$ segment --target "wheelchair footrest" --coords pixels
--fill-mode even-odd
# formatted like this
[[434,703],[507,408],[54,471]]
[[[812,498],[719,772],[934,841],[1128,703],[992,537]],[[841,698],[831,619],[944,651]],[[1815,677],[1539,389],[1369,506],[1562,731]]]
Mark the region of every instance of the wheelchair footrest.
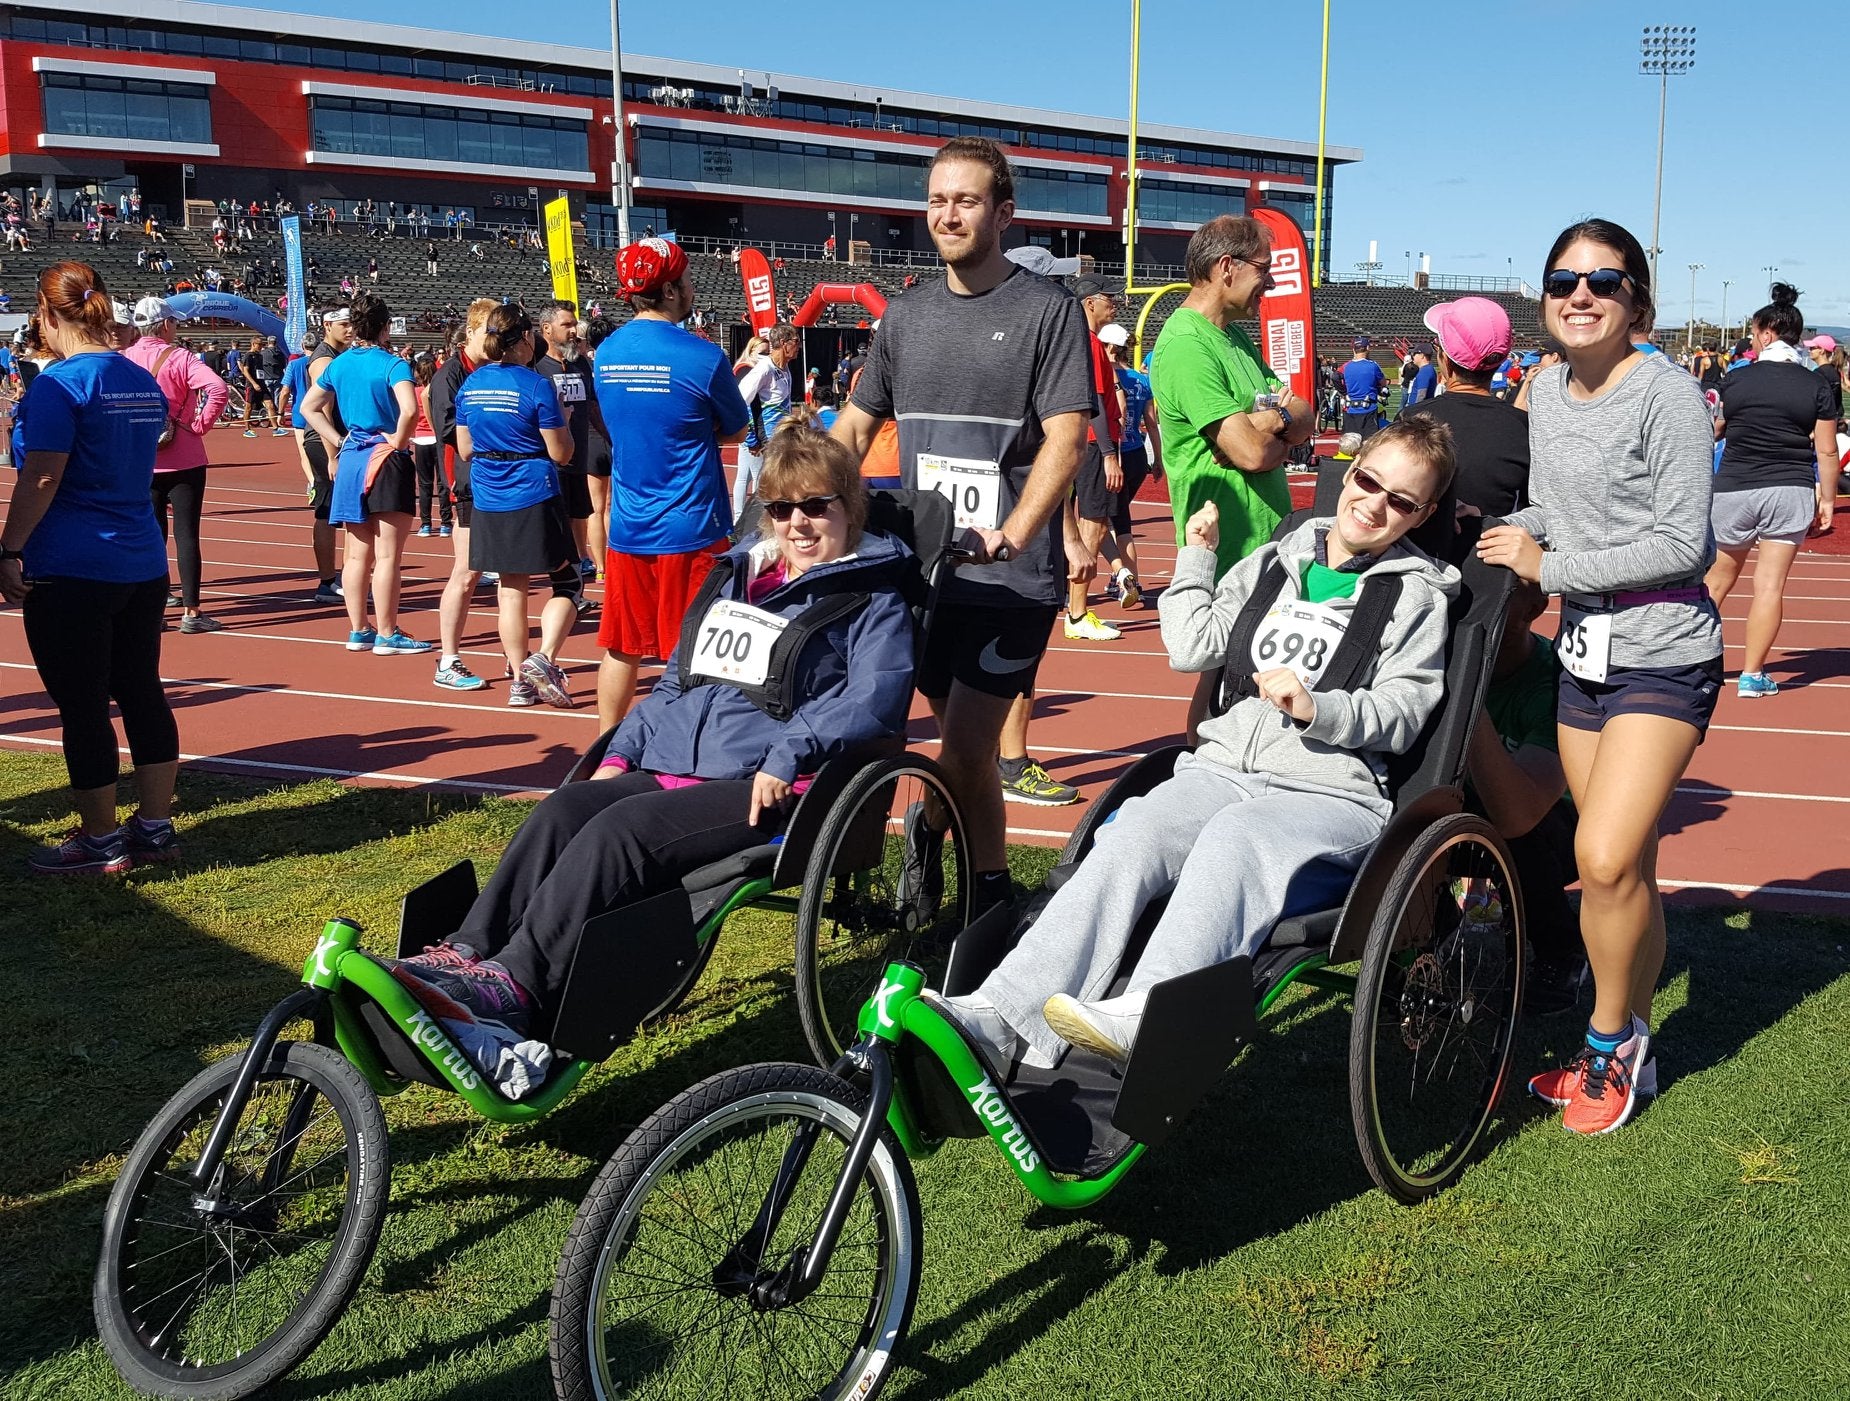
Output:
[[401,959],[413,956],[453,935],[464,921],[479,893],[476,874],[472,861],[463,860],[408,892],[401,902],[401,919],[396,956]]
[[688,893],[675,890],[594,917],[585,923],[550,1032],[545,1038],[557,1055],[601,1062],[626,1041],[677,992],[701,957]]
[[1012,946],[1018,922],[1017,912],[1012,902],[1004,901],[991,907],[957,935],[953,941],[942,987],[945,996],[961,996],[974,992],[997,966]]
[[1151,988],[1112,1116],[1113,1126],[1151,1148],[1166,1140],[1256,1033],[1251,959],[1242,956],[1163,981]]

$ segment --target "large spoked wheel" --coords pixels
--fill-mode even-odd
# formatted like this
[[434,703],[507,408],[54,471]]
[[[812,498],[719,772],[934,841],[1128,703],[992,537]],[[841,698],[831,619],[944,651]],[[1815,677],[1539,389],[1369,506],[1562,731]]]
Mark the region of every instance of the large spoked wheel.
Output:
[[776,1292],[804,1256],[841,1173],[866,1100],[861,1091],[814,1067],[786,1063],[749,1066],[722,1073],[687,1090],[640,1125],[606,1165],[578,1212],[564,1249],[552,1301],[550,1347],[555,1388],[560,1401],[686,1397],[872,1398],[885,1382],[914,1307],[920,1268],[920,1209],[909,1162],[888,1131],[883,1131],[855,1191],[827,1272],[812,1294],[781,1303]]
[[260,1074],[218,1170],[203,1187],[190,1177],[238,1069],[239,1057],[224,1060],[198,1075],[160,1111],[131,1152],[108,1202],[94,1292],[95,1317],[104,1346],[125,1380],[139,1392],[175,1398],[245,1397],[289,1370],[326,1336],[352,1298],[377,1244],[389,1190],[389,1154],[382,1111],[366,1080],[338,1054],[317,1044],[282,1043]]
[[1524,928],[1521,895],[1506,845],[1487,822],[1472,813],[1448,815],[1419,835],[1389,881],[1369,934],[1358,980],[1350,1049],[1350,1100],[1357,1142],[1372,1180],[1403,1203],[1420,1202],[1456,1180],[1477,1148],[1508,1083],[1523,983]]
[[[967,924],[971,889],[962,821],[941,770],[928,758],[909,754],[877,762],[856,776],[832,807],[820,831],[804,879],[797,917],[796,983],[798,1008],[804,1033],[819,1066],[832,1066],[855,1038],[857,1017],[890,962],[905,957],[939,973],[952,942]],[[921,816],[928,832],[943,834],[928,841],[921,834]]]

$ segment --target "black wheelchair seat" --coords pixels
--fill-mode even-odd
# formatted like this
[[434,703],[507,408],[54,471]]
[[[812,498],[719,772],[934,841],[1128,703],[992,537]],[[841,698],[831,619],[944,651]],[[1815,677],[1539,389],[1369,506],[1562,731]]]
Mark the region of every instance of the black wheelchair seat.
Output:
[[750,847],[698,868],[683,877],[681,884],[689,899],[694,925],[700,926],[745,883],[772,877],[782,851],[782,842],[773,842]]

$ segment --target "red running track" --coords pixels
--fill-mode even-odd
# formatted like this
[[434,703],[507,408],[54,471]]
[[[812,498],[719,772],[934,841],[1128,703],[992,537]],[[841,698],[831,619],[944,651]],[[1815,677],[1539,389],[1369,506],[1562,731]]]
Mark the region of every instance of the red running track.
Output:
[[[346,653],[344,613],[310,603],[309,523],[291,442],[216,434],[204,532],[204,608],[227,625],[221,634],[166,634],[162,658],[189,762],[230,772],[532,794],[553,786],[594,736],[594,630],[583,625],[565,649],[566,668],[583,705],[575,711],[506,708],[490,591],[480,592],[464,647],[468,662],[493,683],[486,691],[456,694],[431,685],[434,658]],[[1690,899],[1752,900],[1755,906],[1850,914],[1850,666],[1850,559],[1807,549],[1792,572],[1782,644],[1768,668],[1787,689],[1774,699],[1742,702],[1727,688],[1710,734],[1667,814],[1660,867],[1665,887]],[[1127,615],[1107,603],[1099,611],[1125,628],[1123,641],[1107,644],[1068,643],[1056,632],[1043,667],[1031,748],[1053,775],[1094,797],[1132,756],[1179,737],[1191,681],[1168,670],[1153,606]],[[28,655],[17,610],[0,608],[0,744],[57,748],[59,731]],[[402,624],[415,636],[436,641],[436,604],[451,561],[449,540],[414,540],[407,564]],[[1166,580],[1176,555],[1165,503],[1138,503],[1144,576],[1153,586]],[[1083,809],[1009,805],[1010,834],[1021,842],[1064,840]],[[1748,578],[1725,608],[1730,665],[1737,665]],[[934,729],[922,706],[914,712],[913,741],[930,751]]]

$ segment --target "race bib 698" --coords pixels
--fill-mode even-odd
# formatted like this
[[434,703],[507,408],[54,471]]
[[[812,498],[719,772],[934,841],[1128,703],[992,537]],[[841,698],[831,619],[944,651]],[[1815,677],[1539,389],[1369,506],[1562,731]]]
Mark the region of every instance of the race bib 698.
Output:
[[1325,605],[1301,601],[1280,602],[1268,611],[1254,635],[1251,650],[1252,670],[1261,671],[1288,666],[1308,689],[1314,687],[1329,664],[1330,659],[1346,628],[1346,616]]

